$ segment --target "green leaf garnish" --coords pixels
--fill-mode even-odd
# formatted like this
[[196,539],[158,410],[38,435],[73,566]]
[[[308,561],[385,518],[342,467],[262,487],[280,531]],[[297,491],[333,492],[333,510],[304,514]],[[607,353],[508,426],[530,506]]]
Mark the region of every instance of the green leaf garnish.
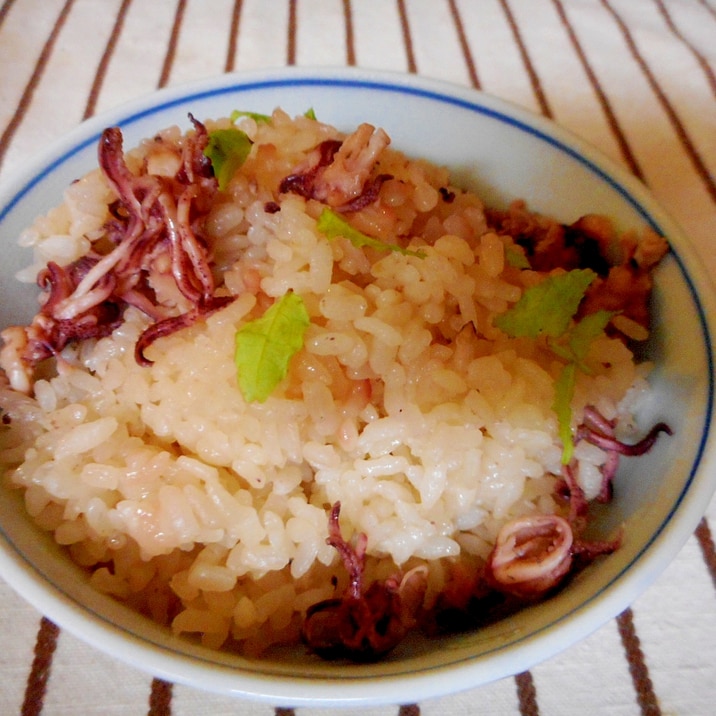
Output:
[[243,117],[249,117],[253,119],[258,123],[269,123],[271,120],[271,116],[265,114],[247,111],[234,110],[230,115],[230,120],[234,122]]
[[203,153],[211,161],[213,170],[221,191],[225,190],[234,175],[246,160],[251,149],[252,143],[248,136],[241,130],[233,128],[215,130],[209,133],[209,141]]
[[309,119],[316,120],[317,118],[315,112],[313,108],[309,108],[304,114],[305,117]]
[[602,334],[608,323],[615,314],[605,310],[600,310],[586,316],[573,326],[567,335],[567,345],[564,353],[560,353],[556,344],[550,344],[552,350],[568,360],[555,384],[555,400],[553,407],[558,419],[560,437],[563,447],[562,460],[563,464],[569,464],[574,450],[574,441],[571,429],[571,401],[574,393],[576,378],[576,369],[579,368],[583,373],[590,374],[591,370],[584,363],[592,341]]
[[351,226],[348,222],[335,212],[325,207],[317,220],[317,229],[330,240],[339,237],[347,238],[356,248],[367,247],[383,251],[394,251],[406,255],[426,258],[425,252],[408,250],[397,245],[386,243],[375,238],[368,236]]
[[540,283],[525,290],[519,301],[509,310],[495,318],[494,324],[512,337],[528,337],[535,338],[542,334],[555,338],[564,334],[569,327],[571,319],[575,314],[586,290],[596,276],[595,272],[589,269],[576,269],[571,271],[549,277]]
[[572,416],[571,401],[574,394],[576,379],[576,363],[566,363],[555,382],[555,397],[552,407],[556,414],[558,421],[558,431],[563,447],[561,460],[564,465],[570,463],[574,450],[574,441],[571,428],[571,420]]
[[596,277],[596,273],[589,269],[576,269],[565,273],[549,277],[539,284],[525,290],[519,301],[509,310],[495,318],[494,324],[512,337],[527,337],[536,338],[541,335],[547,335],[549,349],[566,362],[555,384],[555,399],[552,407],[558,419],[559,435],[563,445],[562,462],[567,465],[573,456],[574,440],[571,428],[571,402],[574,394],[577,369],[589,374],[589,368],[584,363],[592,341],[602,333],[613,316],[613,312],[602,310],[589,314],[575,324],[571,324],[588,287]]
[[591,374],[590,370],[583,362],[587,355],[592,341],[602,334],[615,312],[600,310],[586,316],[573,326],[566,334],[566,339],[559,342],[552,340],[549,344],[550,349],[557,355],[567,361],[574,361],[584,373]]
[[604,310],[599,310],[586,316],[579,321],[569,333],[569,346],[576,361],[581,363],[586,358],[590,345],[595,338],[602,334],[610,320],[616,313]]
[[311,322],[302,298],[293,292],[288,292],[268,309],[263,316],[244,325],[237,332],[235,338],[235,360],[238,372],[238,383],[246,402],[258,401],[263,403],[287,374],[289,363],[294,354],[302,348],[305,331]]
[[507,246],[505,249],[505,260],[510,267],[520,269],[530,269],[531,267],[526,255],[512,246]]

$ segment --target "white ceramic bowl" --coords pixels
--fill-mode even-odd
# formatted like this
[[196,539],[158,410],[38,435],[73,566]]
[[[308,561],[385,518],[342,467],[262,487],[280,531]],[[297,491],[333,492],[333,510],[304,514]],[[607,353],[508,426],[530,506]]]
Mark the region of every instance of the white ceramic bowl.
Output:
[[19,232],[38,214],[59,203],[63,188],[96,164],[96,144],[104,126],[121,125],[127,148],[167,125],[188,125],[187,112],[202,118],[223,116],[235,109],[269,113],[279,105],[294,116],[312,107],[318,118],[348,130],[365,120],[385,128],[398,149],[450,166],[463,183],[480,191],[488,203],[499,204],[523,196],[531,207],[570,223],[588,211],[611,215],[623,229],[648,224],[669,239],[672,251],[657,271],[654,303],[656,326],[649,350],[655,365],[653,398],[640,416],[646,425],[664,419],[676,432],[636,462],[624,461],[618,476],[615,501],[602,520],[605,531],[625,522],[625,544],[615,554],[597,561],[554,598],[480,631],[427,641],[410,640],[378,664],[345,666],[306,657],[298,650],[284,652],[278,659],[257,661],[195,647],[88,587],[86,575],[25,519],[18,494],[0,495],[0,574],[18,592],[56,623],[99,649],[162,678],[226,694],[242,695],[282,705],[407,703],[465,689],[523,671],[580,640],[626,608],[669,563],[696,527],[716,487],[716,449],[713,437],[715,294],[687,239],[639,183],[586,144],[550,122],[478,92],[416,77],[363,71],[286,69],[245,75],[227,75],[212,81],[162,91],[89,121],[48,150],[30,168],[0,189],[0,234],[3,244],[0,327],[31,318],[35,290],[15,283],[14,273],[29,262],[28,254],[14,245]]

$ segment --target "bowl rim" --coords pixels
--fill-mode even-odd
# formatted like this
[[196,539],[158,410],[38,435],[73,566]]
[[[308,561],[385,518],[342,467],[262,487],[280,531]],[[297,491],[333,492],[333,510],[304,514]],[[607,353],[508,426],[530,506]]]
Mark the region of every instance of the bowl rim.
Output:
[[[549,143],[581,162],[618,192],[647,223],[678,239],[678,251],[675,257],[696,306],[704,335],[709,373],[706,422],[688,482],[658,533],[645,545],[637,557],[602,590],[597,605],[590,599],[548,625],[560,638],[545,651],[543,634],[536,632],[493,653],[473,658],[412,673],[393,673],[380,679],[368,669],[365,676],[337,672],[332,679],[283,675],[279,683],[274,673],[237,674],[234,667],[207,662],[212,675],[206,683],[207,667],[185,653],[177,653],[118,628],[101,615],[90,613],[33,569],[10,544],[0,524],[0,576],[25,599],[59,626],[107,654],[166,680],[220,693],[290,706],[342,706],[396,703],[407,696],[411,702],[441,696],[524,671],[584,638],[622,611],[652,582],[680,550],[697,525],[716,487],[716,460],[713,435],[714,377],[713,337],[716,333],[716,292],[695,251],[680,228],[638,179],[579,136],[549,119],[477,89],[417,75],[378,70],[337,67],[302,68],[289,67],[231,73],[168,87],[129,101],[94,116],[50,144],[18,172],[10,172],[0,186],[0,225],[16,204],[42,180],[78,152],[96,144],[103,129],[113,124],[128,125],[166,108],[214,95],[282,87],[317,85],[383,92],[397,91],[480,111]],[[370,693],[364,693],[367,680]]]

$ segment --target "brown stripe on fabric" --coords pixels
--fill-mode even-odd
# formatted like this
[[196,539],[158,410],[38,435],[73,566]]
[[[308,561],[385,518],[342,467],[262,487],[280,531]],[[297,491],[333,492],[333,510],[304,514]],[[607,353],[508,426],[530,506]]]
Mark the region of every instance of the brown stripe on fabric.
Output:
[[531,672],[527,671],[514,676],[517,689],[518,701],[519,709],[521,716],[538,716],[539,712],[536,689]]
[[699,524],[695,532],[695,536],[702,552],[702,554],[707,566],[715,588],[716,588],[716,549],[713,537],[707,519],[703,518]]
[[172,684],[160,679],[156,678],[152,680],[149,702],[148,716],[171,716]]
[[352,13],[351,0],[343,0],[343,9],[345,22],[346,62],[348,66],[354,66],[356,63],[355,51],[354,34]]
[[551,119],[553,115],[548,103],[538,75],[535,69],[523,40],[519,27],[509,5],[508,0],[500,0],[500,4],[506,17],[514,38],[524,65],[529,77],[534,93],[539,105],[541,113]]
[[623,19],[608,0],[601,0],[602,5],[606,8],[619,28],[630,52],[647,80],[668,118],[680,142],[697,173],[703,182],[712,199],[716,204],[716,182],[709,172],[704,162],[685,129],[673,106],[664,92],[638,48],[630,31]]
[[414,54],[411,33],[406,9],[405,0],[397,0],[398,9],[407,61],[407,69],[409,73],[417,73],[417,66]]
[[297,6],[296,8],[297,0],[289,0],[288,32],[287,45],[287,64],[291,66],[295,65],[296,59],[296,54]]
[[716,74],[709,64],[705,56],[683,35],[674,22],[670,12],[663,0],[654,0],[662,16],[670,31],[684,44],[694,57],[704,73],[714,95],[716,96]]
[[1,26],[12,5],[14,4],[15,0],[6,0],[0,7],[0,26]]
[[235,59],[239,33],[242,4],[243,0],[235,0],[232,15],[225,67],[225,72],[232,72],[235,67]]
[[716,9],[714,9],[708,1],[709,0],[698,0],[699,3],[716,18]]
[[83,117],[83,119],[87,119],[94,114],[96,105],[104,80],[108,66],[115,49],[118,40],[121,33],[125,18],[132,0],[123,0],[119,9],[109,38],[97,68],[94,80],[89,93]]
[[471,83],[474,88],[480,89],[480,83],[477,73],[473,56],[470,50],[465,31],[464,25],[457,5],[456,0],[448,0],[450,10],[456,29],[460,46],[466,63]]
[[416,704],[407,704],[399,706],[398,716],[420,716],[420,707]]
[[606,117],[610,129],[616,140],[624,161],[635,176],[643,181],[643,173],[631,149],[621,128],[611,105],[597,77],[586,56],[582,46],[568,18],[562,0],[552,0],[561,22],[576,54],[597,97],[599,103]]
[[58,15],[36,63],[31,76],[23,92],[17,107],[14,113],[0,138],[0,167],[12,139],[29,108],[35,91],[43,75],[53,51],[58,37],[70,13],[74,0],[66,0]]
[[33,660],[27,682],[21,712],[21,716],[38,716],[42,710],[51,668],[53,657],[55,651],[60,630],[55,624],[43,616],[37,633]]
[[633,620],[633,611],[628,607],[616,620],[623,647],[626,655],[633,684],[642,716],[660,716],[661,711],[649,674],[648,669]]
[[178,41],[186,5],[186,0],[178,0],[173,24],[168,45],[157,86],[160,88],[166,86],[170,75],[176,52],[176,48]]

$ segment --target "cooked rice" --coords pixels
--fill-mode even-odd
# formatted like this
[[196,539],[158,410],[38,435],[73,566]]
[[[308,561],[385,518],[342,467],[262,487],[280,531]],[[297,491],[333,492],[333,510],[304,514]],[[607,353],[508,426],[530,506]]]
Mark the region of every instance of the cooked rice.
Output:
[[[225,292],[239,297],[206,320],[157,341],[147,351],[151,367],[137,365],[133,346],[149,319],[133,308],[113,335],[65,348],[54,372],[36,381],[31,398],[0,387],[0,403],[13,422],[2,431],[0,456],[9,485],[23,489],[29,515],[91,573],[91,583],[182,633],[197,634],[205,645],[257,653],[276,643],[295,642],[303,614],[310,605],[335,595],[347,578],[335,550],[327,544],[327,507],[340,500],[344,535],[368,534],[368,581],[426,562],[431,569],[428,601],[441,591],[449,560],[487,558],[500,526],[517,515],[561,510],[554,497],[562,453],[552,401],[560,362],[528,340],[509,338],[492,326],[493,316],[506,310],[538,275],[510,267],[505,254],[514,242],[489,230],[481,201],[472,193],[457,191],[451,203],[441,201],[439,188],[450,186],[447,171],[388,149],[381,158],[381,170],[394,176],[381,189],[391,212],[367,209],[356,215],[356,228],[386,241],[410,233],[409,247],[425,256],[358,249],[344,239],[329,241],[316,230],[317,202],[293,195],[276,196],[275,187],[319,141],[344,136],[325,124],[275,111],[270,124],[243,118],[238,124],[256,143],[249,159],[216,202],[204,227]],[[303,297],[311,318],[303,349],[292,360],[288,376],[264,403],[246,403],[238,386],[233,354],[236,329],[291,289]],[[37,220],[20,240],[35,251],[36,263],[22,274],[30,280],[49,259],[64,265],[84,254],[101,233],[113,195],[98,170],[68,188],[62,205]],[[595,405],[604,416],[628,422],[635,399],[647,389],[644,372],[621,340],[603,337],[593,342],[588,360],[594,373],[580,373],[572,408],[576,425],[585,405]],[[605,452],[583,441],[576,446],[580,478],[589,498],[597,493]],[[151,155],[150,170],[159,173],[176,171],[171,156]],[[149,142],[130,152],[129,165],[140,167]],[[183,142],[181,130],[172,127],[161,134],[166,142]],[[268,201],[280,201],[280,211],[266,213]],[[207,122],[209,129],[229,123]]]

